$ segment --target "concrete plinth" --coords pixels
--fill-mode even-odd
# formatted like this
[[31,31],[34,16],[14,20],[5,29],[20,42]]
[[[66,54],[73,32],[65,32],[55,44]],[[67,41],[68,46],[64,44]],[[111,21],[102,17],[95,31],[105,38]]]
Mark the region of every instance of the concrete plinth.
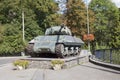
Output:
[[52,68],[51,63],[52,60],[63,60],[64,62],[63,68],[66,69],[64,68],[69,68],[74,66],[77,65],[84,63],[89,61],[89,60],[88,56],[78,56],[76,57],[72,57],[63,59],[53,58],[22,58],[22,60],[26,60],[30,61],[29,67],[27,68],[35,68],[48,69]]

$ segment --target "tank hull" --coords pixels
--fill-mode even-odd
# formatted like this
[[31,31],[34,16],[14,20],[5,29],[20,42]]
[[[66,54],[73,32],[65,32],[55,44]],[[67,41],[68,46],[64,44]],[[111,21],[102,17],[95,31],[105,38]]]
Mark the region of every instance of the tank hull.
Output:
[[34,48],[33,46],[34,52],[35,52],[39,54],[42,53],[46,52],[55,54],[55,48],[56,44],[64,44],[64,46],[68,46],[68,47],[72,46],[76,46],[80,47],[83,43],[81,40],[77,40],[77,38],[67,35],[59,35],[59,36],[59,40],[57,40],[57,38],[58,36],[56,35],[52,36],[42,36],[36,37],[40,40],[37,40],[34,44]]

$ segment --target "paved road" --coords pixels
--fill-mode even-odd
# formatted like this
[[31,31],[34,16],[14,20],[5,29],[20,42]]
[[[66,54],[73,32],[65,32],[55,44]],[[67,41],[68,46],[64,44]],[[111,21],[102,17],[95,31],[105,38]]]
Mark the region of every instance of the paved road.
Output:
[[73,67],[73,68],[56,71],[52,70],[42,70],[41,72],[40,68],[36,73],[35,72],[36,76],[34,76],[33,80],[120,80],[120,72],[118,71],[117,71],[110,69],[95,65],[91,63],[88,63],[81,65]]
[[15,59],[11,58],[13,59],[0,59],[0,65],[1,65],[13,62]]
[[17,56],[19,57],[0,57],[0,67],[4,65],[5,64],[11,63],[16,60],[22,58],[22,56]]
[[6,65],[8,66],[0,67],[0,80],[120,80],[120,71],[118,71],[110,69],[95,65],[91,63],[86,63],[81,65],[80,65],[67,69],[59,70],[57,71],[49,69],[33,69],[19,70],[21,71],[15,70],[11,70],[14,68],[12,64]]

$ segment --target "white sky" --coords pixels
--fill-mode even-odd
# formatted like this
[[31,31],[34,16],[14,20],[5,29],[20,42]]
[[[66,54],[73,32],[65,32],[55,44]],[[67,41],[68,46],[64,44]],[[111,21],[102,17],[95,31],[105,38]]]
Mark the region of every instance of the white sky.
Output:
[[120,8],[120,0],[112,0],[117,6],[118,7]]

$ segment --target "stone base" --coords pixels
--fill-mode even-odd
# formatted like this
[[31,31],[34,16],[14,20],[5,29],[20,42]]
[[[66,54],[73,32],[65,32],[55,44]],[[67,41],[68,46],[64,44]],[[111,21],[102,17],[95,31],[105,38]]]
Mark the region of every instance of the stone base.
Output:
[[20,60],[26,60],[30,61],[30,63],[28,67],[29,68],[36,68],[47,69],[51,69],[52,68],[51,63],[52,60],[58,60],[56,59],[61,60],[63,60],[65,62],[62,68],[64,69],[67,68],[73,67],[73,66],[81,64],[89,61],[89,57],[87,56],[78,56],[76,57],[72,57],[63,59],[55,58],[23,58]]

